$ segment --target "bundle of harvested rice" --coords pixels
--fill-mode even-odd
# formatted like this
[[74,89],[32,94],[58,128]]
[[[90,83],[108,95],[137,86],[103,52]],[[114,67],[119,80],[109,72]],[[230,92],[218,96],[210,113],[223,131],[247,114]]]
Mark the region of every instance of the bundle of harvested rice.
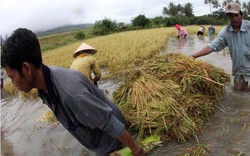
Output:
[[4,93],[8,95],[14,95],[12,96],[18,95],[18,89],[10,82],[12,81],[7,81],[5,84],[4,89]]
[[129,69],[131,74],[127,76],[124,82],[113,94],[114,100],[120,107],[132,129],[139,130],[139,135],[138,140],[141,140],[143,137],[154,134],[160,134],[163,138],[168,137],[181,141],[185,141],[189,138],[198,133],[204,128],[205,122],[213,111],[215,106],[222,98],[225,83],[229,82],[230,78],[229,75],[207,63],[198,61],[193,61],[184,55],[176,54],[169,54],[165,56],[159,56],[144,62],[140,67],[136,66],[133,70]]
[[230,76],[221,69],[217,68],[210,64],[197,60],[195,61],[186,56],[179,53],[172,53],[165,55],[160,55],[152,59],[145,65],[144,69],[146,69],[149,74],[156,75],[158,79],[170,78],[179,84],[184,92],[195,93],[202,93],[200,94],[215,96],[214,98],[222,99],[221,98],[224,93],[220,91],[224,89],[224,84],[230,82]]
[[45,111],[42,116],[38,118],[38,121],[49,123],[58,122],[57,118],[55,116],[51,110],[47,110],[49,111]]

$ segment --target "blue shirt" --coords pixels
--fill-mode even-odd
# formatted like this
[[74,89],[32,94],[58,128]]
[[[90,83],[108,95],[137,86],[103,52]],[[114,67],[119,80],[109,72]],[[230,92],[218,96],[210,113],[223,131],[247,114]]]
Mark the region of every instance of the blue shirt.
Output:
[[245,80],[246,81],[250,81],[250,21],[244,20],[242,20],[242,22],[241,27],[239,32],[234,32],[231,24],[229,24],[220,31],[217,38],[209,44],[207,45],[213,50],[211,51],[217,52],[222,50],[226,47],[228,47],[230,54],[232,62],[232,76],[233,74],[235,80],[237,81],[239,80],[241,75],[242,75]]

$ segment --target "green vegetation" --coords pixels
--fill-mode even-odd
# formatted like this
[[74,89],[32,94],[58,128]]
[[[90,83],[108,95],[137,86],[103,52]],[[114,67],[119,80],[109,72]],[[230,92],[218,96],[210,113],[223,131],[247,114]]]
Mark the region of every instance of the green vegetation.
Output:
[[132,25],[136,27],[138,27],[142,29],[147,27],[148,25],[149,27],[150,21],[149,19],[144,16],[146,15],[140,15],[138,16],[132,20]]
[[85,33],[82,31],[78,31],[76,35],[73,37],[79,40],[81,40],[85,38]]
[[115,22],[116,21],[111,21],[110,19],[106,19],[106,18],[100,21],[97,21],[94,26],[92,32],[94,33],[92,34],[99,35],[106,35],[114,32],[117,31],[117,27],[118,27]]
[[[218,9],[209,15],[199,16],[193,16],[193,7],[191,3],[188,3],[184,5],[179,4],[175,4],[172,2],[169,3],[168,7],[163,7],[162,14],[166,16],[159,16],[152,18],[148,18],[144,15],[139,15],[131,20],[131,24],[127,25],[123,23],[117,23],[107,18],[96,22],[92,28],[90,24],[85,26],[85,28],[80,30],[66,33],[62,33],[54,35],[42,37],[39,38],[40,42],[42,46],[42,50],[43,52],[51,50],[77,42],[79,40],[88,39],[93,37],[106,35],[119,32],[126,31],[144,29],[158,28],[167,27],[172,27],[176,24],[179,24],[183,26],[192,25],[215,25],[213,26],[225,25],[229,22],[223,8],[229,1],[223,1],[221,5],[217,0],[204,0],[204,4],[208,4],[212,7]],[[244,19],[250,19],[250,3],[242,3],[242,10]],[[71,29],[67,27],[61,29]],[[60,32],[60,29],[54,31]]]
[[[170,2],[168,5],[168,7],[163,7],[163,12],[162,10],[163,15],[167,15],[169,17],[181,16],[188,17],[192,17],[194,16],[193,11],[193,6],[191,3],[187,3],[183,5],[181,4],[175,4],[174,2]],[[221,2],[220,4],[218,0],[204,0],[204,4],[209,4],[210,11],[210,15],[217,19],[220,18],[226,18],[226,15],[224,9],[226,5],[227,4],[233,0],[225,0]],[[235,1],[240,4],[241,4],[242,8],[243,16],[244,18],[248,18],[250,14],[250,2],[245,2],[241,3],[239,0]],[[217,10],[213,11],[212,12],[212,8],[214,8]]]
[[77,40],[82,39],[82,35],[79,39],[79,33],[84,34],[84,38],[90,38],[94,36],[91,32],[92,29],[91,28],[81,30],[80,32],[78,31],[74,31],[65,33],[61,33],[47,36],[41,37],[39,37],[39,41],[41,45],[42,52],[46,52],[46,51],[58,48],[64,46],[69,45],[73,43],[79,41]]

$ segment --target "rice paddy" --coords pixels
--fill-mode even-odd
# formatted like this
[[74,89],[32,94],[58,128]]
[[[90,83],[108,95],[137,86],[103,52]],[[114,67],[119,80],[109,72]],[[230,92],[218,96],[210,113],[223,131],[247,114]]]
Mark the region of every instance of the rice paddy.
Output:
[[[95,54],[101,67],[109,69],[109,73],[105,78],[116,78],[124,82],[114,93],[114,100],[119,106],[125,116],[130,128],[139,132],[138,140],[141,140],[147,136],[155,134],[160,134],[163,140],[174,139],[183,142],[201,132],[210,115],[214,110],[216,104],[220,103],[222,98],[225,85],[230,81],[229,75],[211,65],[204,62],[191,60],[188,56],[173,54],[161,55],[160,52],[164,48],[169,37],[175,37],[176,33],[175,28],[164,28],[141,30],[118,33],[100,37],[84,40],[43,53],[43,58],[44,64],[51,66],[59,66],[69,68],[73,60],[72,54],[83,41],[97,49],[99,53]],[[185,27],[190,34],[195,34],[199,26],[189,26]],[[17,89],[11,86],[6,88],[8,94],[17,95],[18,93]],[[32,90],[31,94],[23,94],[22,96],[26,98],[33,98],[37,96],[37,92]]]

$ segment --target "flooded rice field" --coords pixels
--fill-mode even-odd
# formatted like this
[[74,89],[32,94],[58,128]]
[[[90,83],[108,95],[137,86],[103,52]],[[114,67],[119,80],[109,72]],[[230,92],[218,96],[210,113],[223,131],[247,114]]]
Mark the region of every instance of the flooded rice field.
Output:
[[[19,97],[13,99],[7,97],[2,99],[1,100],[1,155],[4,156],[60,156],[95,156],[95,154],[89,151],[80,145],[59,123],[48,124],[41,120],[43,113],[48,110],[47,106],[43,105],[40,99],[28,100],[24,100]],[[250,93],[236,92],[231,89],[231,86],[227,86],[222,104],[217,105],[216,111],[212,115],[203,132],[187,142],[188,143],[179,143],[174,141],[170,141],[166,144],[156,148],[148,155],[153,156],[175,156],[185,149],[201,145],[206,146],[209,156],[250,156]],[[166,49],[162,52],[174,52],[183,53],[190,55],[201,49],[214,38],[206,36],[205,37],[189,36],[186,40],[182,39],[170,38],[167,44]],[[200,59],[205,61],[225,70],[226,72],[231,73],[231,62],[227,49],[219,53],[213,53],[198,59]],[[102,80],[99,84],[99,88],[103,89],[108,98],[112,100],[112,93],[116,88],[118,83],[111,80]]]
[[[150,155],[153,156],[174,156],[180,153],[184,150],[199,146],[205,146],[208,152],[208,156],[250,156],[250,93],[242,92],[236,92],[232,90],[232,84],[227,86],[225,92],[223,100],[217,107],[215,113],[211,115],[210,121],[207,123],[206,127],[202,133],[190,140],[186,143],[179,143],[172,141],[161,147],[156,148]],[[203,36],[204,37],[191,36],[186,39],[182,39],[170,38],[165,51],[166,52],[178,52],[190,55],[196,52],[201,49],[214,39],[213,37]],[[224,50],[218,53],[212,53],[206,56],[201,57],[200,59],[222,69],[227,73],[231,73],[232,66],[231,61],[228,50],[224,48]]]

